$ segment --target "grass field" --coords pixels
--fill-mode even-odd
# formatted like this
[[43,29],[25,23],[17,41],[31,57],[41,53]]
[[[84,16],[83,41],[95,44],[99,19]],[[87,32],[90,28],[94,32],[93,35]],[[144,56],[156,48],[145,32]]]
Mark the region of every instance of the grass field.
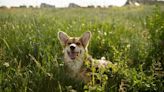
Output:
[[[82,8],[48,9],[0,9],[0,92],[75,92],[75,90],[78,92],[117,92],[123,90],[130,92],[160,92],[164,91],[164,18],[164,7],[152,5],[150,6],[143,6],[137,7],[129,6],[118,8],[120,7],[104,8]],[[63,68],[63,57],[62,48],[57,38],[57,31],[63,31],[72,36],[80,36],[84,31],[92,31],[92,38],[89,47],[89,52],[94,58],[98,58],[104,57],[114,63],[117,63],[117,67],[111,67],[113,70],[106,70],[109,74],[97,74],[97,77],[99,77],[100,83],[84,84],[74,80],[65,75]]]

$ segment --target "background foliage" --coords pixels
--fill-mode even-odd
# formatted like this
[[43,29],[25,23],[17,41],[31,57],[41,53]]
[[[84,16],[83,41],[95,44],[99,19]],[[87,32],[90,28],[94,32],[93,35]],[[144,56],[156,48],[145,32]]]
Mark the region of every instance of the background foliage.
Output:
[[[129,6],[118,8],[120,7],[104,8],[79,8],[57,9],[35,9],[31,8],[27,9],[0,9],[0,92],[53,92],[82,91],[94,91],[98,92],[104,91],[108,92],[127,91],[131,92],[142,91],[155,91],[160,92],[164,91],[164,71],[163,73],[164,65],[164,6],[155,6],[143,6],[137,7]],[[68,76],[65,76],[63,68],[62,48],[57,38],[57,31],[64,31],[72,36],[79,36],[86,31],[91,31],[93,36],[89,46],[89,52],[94,58],[98,58],[104,57],[117,65],[117,67],[113,67],[107,71],[107,74],[98,73],[96,77],[100,79],[100,83],[92,83],[92,85],[82,83],[69,78]]]

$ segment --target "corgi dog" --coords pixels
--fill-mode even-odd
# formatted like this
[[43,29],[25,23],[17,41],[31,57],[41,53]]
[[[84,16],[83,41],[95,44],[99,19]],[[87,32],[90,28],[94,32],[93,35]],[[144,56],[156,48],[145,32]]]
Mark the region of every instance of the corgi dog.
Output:
[[60,42],[63,47],[64,57],[64,66],[66,71],[66,75],[67,74],[71,77],[76,79],[84,81],[86,83],[90,81],[91,79],[91,72],[86,65],[86,64],[92,64],[88,66],[94,65],[94,67],[105,67],[107,66],[109,62],[106,61],[105,58],[103,58],[100,60],[96,60],[92,59],[92,57],[88,55],[88,50],[87,48],[91,38],[91,32],[88,32],[90,31],[84,33],[81,37],[72,37],[68,36],[65,32],[60,31],[59,33],[58,31],[58,38]]

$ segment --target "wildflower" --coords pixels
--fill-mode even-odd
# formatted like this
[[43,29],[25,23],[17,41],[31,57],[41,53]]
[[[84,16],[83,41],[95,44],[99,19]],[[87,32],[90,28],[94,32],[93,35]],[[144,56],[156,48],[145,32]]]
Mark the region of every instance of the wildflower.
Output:
[[127,48],[130,48],[130,44],[129,45],[128,43]]
[[9,67],[9,63],[5,62],[3,65],[6,67]]

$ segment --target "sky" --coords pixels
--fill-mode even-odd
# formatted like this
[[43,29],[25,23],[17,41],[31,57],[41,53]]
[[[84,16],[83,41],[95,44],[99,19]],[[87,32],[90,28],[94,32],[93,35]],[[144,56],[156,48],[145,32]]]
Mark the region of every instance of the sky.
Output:
[[3,5],[8,7],[15,6],[25,5],[28,6],[32,5],[33,6],[40,6],[41,3],[45,3],[49,4],[54,5],[57,7],[66,7],[70,4],[68,3],[73,3],[77,4],[81,6],[86,6],[90,5],[99,6],[97,5],[104,6],[114,5],[117,6],[121,6],[125,4],[126,0],[0,0],[0,6],[4,6]]

